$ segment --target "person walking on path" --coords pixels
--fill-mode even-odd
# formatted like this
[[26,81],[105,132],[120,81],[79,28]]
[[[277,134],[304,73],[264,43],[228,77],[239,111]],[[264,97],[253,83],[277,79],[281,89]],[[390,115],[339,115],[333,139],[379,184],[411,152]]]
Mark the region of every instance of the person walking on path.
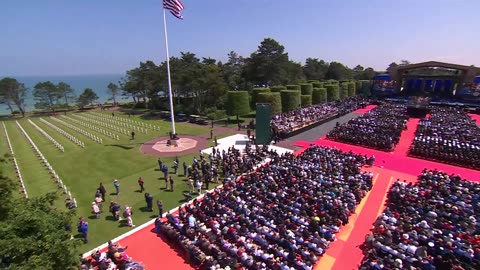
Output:
[[103,185],[103,183],[100,183],[99,188],[98,188],[101,194],[102,201],[104,202],[105,200],[106,189]]
[[152,212],[153,210],[153,196],[149,193],[145,193],[145,199],[147,206],[147,211]]
[[116,190],[116,195],[119,195],[120,191],[119,183],[117,179],[115,179],[113,183],[114,186]]
[[214,131],[212,128],[210,131],[210,139],[213,139],[213,135]]
[[140,192],[143,193],[144,189],[145,191],[144,186],[144,181],[142,177],[139,177],[138,182],[138,183],[140,187]]
[[163,215],[163,204],[161,200],[157,200],[157,205],[159,213],[159,214],[160,219]]

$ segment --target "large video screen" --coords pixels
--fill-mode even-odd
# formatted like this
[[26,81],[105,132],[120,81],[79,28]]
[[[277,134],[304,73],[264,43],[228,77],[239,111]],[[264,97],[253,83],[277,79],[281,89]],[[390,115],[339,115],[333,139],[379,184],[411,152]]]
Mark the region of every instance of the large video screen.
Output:
[[379,75],[374,78],[373,82],[372,91],[376,94],[383,95],[387,95],[394,94],[396,90],[396,85],[395,81],[391,80],[391,77],[388,75]]
[[458,95],[462,98],[466,100],[468,100],[480,102],[480,77],[475,77],[474,81],[472,83],[466,84],[463,88],[458,91]]

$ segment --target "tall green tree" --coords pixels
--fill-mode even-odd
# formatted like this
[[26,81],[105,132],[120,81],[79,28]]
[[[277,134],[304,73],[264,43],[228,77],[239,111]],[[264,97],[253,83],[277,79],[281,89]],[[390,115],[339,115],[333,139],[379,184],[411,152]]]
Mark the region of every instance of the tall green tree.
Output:
[[115,106],[116,102],[116,98],[118,94],[119,90],[119,86],[117,84],[110,82],[107,87],[108,89],[107,91],[109,95],[110,95],[112,100]]
[[288,83],[287,77],[289,61],[288,53],[285,53],[285,48],[277,41],[271,38],[265,38],[261,43],[258,48],[250,57],[247,61],[246,69],[247,77],[251,82],[257,85],[279,85]]
[[228,55],[228,61],[223,64],[219,64],[221,70],[222,76],[230,91],[231,90],[237,90],[245,86],[246,81],[244,75],[245,77],[245,64],[246,62],[244,58],[240,56],[235,52],[231,51]]
[[94,101],[98,100],[99,98],[97,94],[90,88],[86,88],[82,94],[79,97],[77,103],[78,101],[78,105],[80,108],[84,108],[87,105],[93,105]]
[[44,81],[46,82],[41,82],[37,83],[34,87],[33,94],[35,102],[35,108],[39,109],[50,110],[54,112],[57,107],[58,107],[59,101],[63,96],[56,85],[49,81]]
[[331,62],[328,69],[326,76],[326,79],[331,79],[340,81],[343,80],[347,80],[352,78],[352,73],[350,69],[346,66],[340,63],[336,62]]
[[307,80],[324,80],[327,72],[328,70],[329,64],[323,60],[320,60],[316,58],[307,58],[303,67],[303,71],[305,75]]
[[70,85],[64,82],[60,82],[56,86],[59,92],[63,97],[65,101],[65,105],[69,106],[69,101],[70,101],[75,98],[74,92],[74,88],[73,90]]
[[79,240],[71,240],[71,232],[66,230],[67,225],[71,228],[71,221],[74,213],[59,211],[53,206],[53,202],[56,198],[56,194],[50,194],[37,198],[29,199],[13,196],[13,192],[17,187],[15,183],[0,172],[0,213],[0,264],[2,268],[9,269],[75,269],[79,264],[78,247],[80,244]]
[[27,88],[23,84],[18,82],[16,79],[7,77],[0,80],[0,103],[6,104],[13,114],[13,109],[12,105],[15,105],[20,113],[24,116],[25,114],[25,104],[24,100],[27,92]]

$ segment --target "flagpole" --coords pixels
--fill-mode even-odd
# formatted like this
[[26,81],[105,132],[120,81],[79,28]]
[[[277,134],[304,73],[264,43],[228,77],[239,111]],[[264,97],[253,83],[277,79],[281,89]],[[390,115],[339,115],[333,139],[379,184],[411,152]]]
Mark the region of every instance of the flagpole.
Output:
[[173,99],[171,83],[170,67],[169,60],[168,38],[167,32],[166,19],[166,12],[164,7],[163,10],[164,30],[165,41],[166,55],[167,75],[168,83],[169,98],[170,108],[170,112],[172,127],[172,134],[174,135],[176,134],[175,125],[175,121],[173,105]]

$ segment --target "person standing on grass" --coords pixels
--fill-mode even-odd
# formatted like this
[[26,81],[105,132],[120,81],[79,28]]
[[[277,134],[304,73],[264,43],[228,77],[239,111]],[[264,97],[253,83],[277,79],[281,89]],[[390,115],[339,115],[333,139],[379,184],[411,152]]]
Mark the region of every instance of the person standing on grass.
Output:
[[135,225],[133,223],[132,217],[132,213],[131,208],[127,205],[125,205],[125,209],[123,215],[125,216],[123,217],[127,219],[127,225],[130,227],[135,227]]
[[174,170],[174,174],[177,174],[178,169],[179,165],[177,160],[174,160],[173,168]]
[[133,130],[131,133],[131,140],[134,140],[135,138],[135,133]]
[[161,159],[159,158],[158,157],[158,161],[157,161],[159,166],[159,170],[162,171],[163,167],[163,163]]
[[201,194],[202,186],[203,184],[201,180],[198,180],[197,183],[197,191],[199,195]]
[[210,139],[213,139],[213,134],[214,132],[212,128],[210,131]]
[[187,174],[187,169],[188,167],[186,162],[184,161],[182,165],[183,165],[183,176],[186,176]]
[[165,165],[167,164],[163,165],[162,172],[164,173],[164,177],[166,181],[168,177],[168,174],[169,170],[167,165]]
[[138,182],[138,183],[140,187],[140,192],[142,193],[144,190],[144,181],[142,177],[139,177]]
[[194,181],[192,177],[189,177],[188,180],[189,188],[189,192],[190,194],[194,192]]
[[98,188],[101,194],[102,200],[104,203],[105,199],[106,189],[103,185],[103,183],[100,183],[99,188]]
[[86,245],[88,242],[88,223],[87,221],[83,221],[80,225],[78,229],[79,229],[79,231],[82,235],[83,240]]
[[95,201],[91,203],[92,207],[91,205],[92,213],[95,214],[96,219],[99,219],[100,217],[100,209],[96,202]]
[[172,191],[173,193],[174,189],[174,180],[172,176],[169,177],[170,187],[170,191]]
[[151,194],[149,193],[145,193],[145,199],[147,206],[147,211],[152,212],[153,210],[153,198]]
[[114,180],[113,184],[116,190],[116,195],[119,195],[120,192],[119,183],[117,179],[114,179]]
[[159,213],[159,214],[160,219],[163,215],[163,204],[161,200],[157,200],[157,205]]
[[95,201],[99,208],[101,214],[103,211],[102,202],[103,202],[101,197],[99,196],[98,195],[95,199]]

